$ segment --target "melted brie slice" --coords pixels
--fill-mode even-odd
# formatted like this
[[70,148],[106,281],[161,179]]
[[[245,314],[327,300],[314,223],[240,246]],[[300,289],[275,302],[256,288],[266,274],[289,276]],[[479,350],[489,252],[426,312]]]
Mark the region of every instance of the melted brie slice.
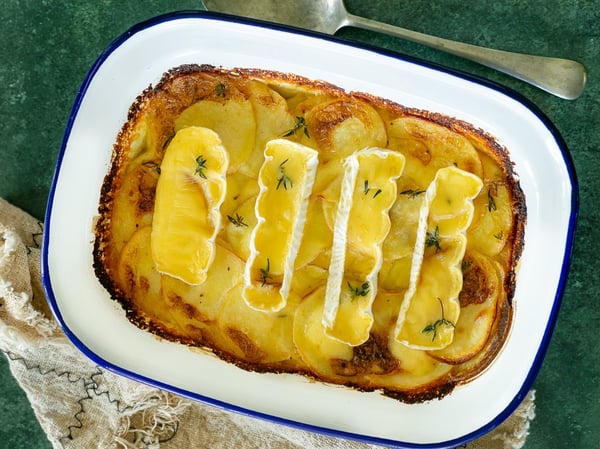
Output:
[[301,243],[308,206],[318,164],[318,151],[286,139],[276,139],[268,142],[264,152],[264,161],[258,175],[259,191],[255,206],[255,212],[257,223],[252,232],[250,240],[250,254],[246,264],[242,294],[247,304],[254,309],[273,312],[281,310],[286,304],[292,281],[295,260]]
[[226,195],[226,174],[229,162],[229,156],[218,135],[210,129],[201,127],[187,127],[177,132],[167,148],[160,169],[160,176],[157,184],[151,238],[151,247],[152,255],[157,271],[179,279],[189,284],[196,285],[203,283],[214,256],[216,235],[220,228],[221,218],[220,207]]
[[344,173],[334,227],[333,245],[326,289],[326,296],[323,317],[323,324],[329,336],[352,346],[360,345],[368,339],[373,322],[371,307],[377,292],[377,277],[382,261],[382,244],[390,229],[389,210],[396,200],[397,194],[396,181],[403,171],[405,159],[403,155],[397,152],[368,147],[344,159]]
[[453,341],[454,329],[460,315],[460,307],[458,296],[462,288],[462,276],[461,265],[467,242],[465,234],[473,215],[473,200],[482,188],[482,181],[477,176],[452,166],[438,170],[434,179],[427,189],[419,218],[416,244],[412,259],[409,284],[401,305],[394,333],[397,340],[410,348],[427,350],[444,348]]

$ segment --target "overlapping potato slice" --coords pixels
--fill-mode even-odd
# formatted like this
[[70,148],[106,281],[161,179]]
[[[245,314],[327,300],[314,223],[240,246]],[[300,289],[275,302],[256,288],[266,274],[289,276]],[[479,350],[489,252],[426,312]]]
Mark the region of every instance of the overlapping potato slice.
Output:
[[409,116],[397,118],[388,123],[387,129],[389,137],[389,147],[403,152],[406,157],[405,175],[426,185],[432,181],[438,170],[451,165],[472,173],[481,178],[483,177],[481,160],[478,152],[470,140],[446,127],[424,118]]
[[335,99],[330,101],[321,101],[314,107],[307,111],[302,123],[306,126],[307,133],[319,149],[323,160],[346,157],[355,152],[367,147],[384,147],[387,142],[387,135],[385,126],[381,117],[373,107],[357,99]]
[[463,258],[467,241],[465,232],[471,221],[474,209],[472,202],[482,188],[482,181],[474,175],[452,166],[438,170],[433,181],[427,189],[419,219],[417,234],[417,242],[412,259],[409,286],[404,296],[394,332],[395,339],[412,349],[442,349],[452,342],[456,324],[460,314],[460,306],[458,296],[462,286],[461,262]]
[[256,225],[257,221],[255,214],[256,195],[248,198],[236,209],[223,217],[224,242],[237,256],[246,261],[250,254],[250,242],[252,231]]
[[289,112],[287,102],[280,94],[263,83],[255,80],[251,80],[245,86],[249,96],[249,100],[252,106],[256,122],[255,137],[255,143],[253,151],[240,167],[240,171],[250,176],[255,176],[262,164],[264,159],[264,149],[268,141],[276,137],[281,137],[287,134],[295,125],[295,117]]
[[353,357],[353,347],[330,337],[326,334],[322,320],[326,286],[321,285],[301,302],[296,309],[293,325],[293,341],[302,358],[312,371],[326,378],[336,377],[338,373],[333,368],[332,361],[350,363]]
[[243,273],[244,267],[244,262],[232,252],[220,245],[216,245],[214,261],[208,271],[206,281],[200,285],[191,285],[170,276],[162,276],[161,284],[163,297],[170,303],[172,308],[181,310],[182,314],[190,318],[190,322],[204,322],[216,320],[223,299],[229,290],[233,288]]
[[141,227],[149,226],[152,222],[154,207],[154,193],[159,175],[159,165],[151,160],[146,159],[138,161],[123,177],[121,187],[115,194],[112,207],[114,220],[120,224],[113,231],[115,248],[120,251],[135,231]]
[[130,306],[137,310],[143,310],[147,317],[159,317],[166,326],[172,325],[177,322],[170,309],[164,306],[161,296],[161,276],[154,268],[154,263],[150,249],[150,238],[152,230],[150,226],[145,226],[134,232],[121,252],[118,267],[118,276],[120,287],[132,300]]
[[[249,308],[242,298],[243,284],[238,284],[225,298],[219,311],[217,322],[222,332],[229,340],[228,349],[242,359],[251,362],[269,363],[292,360],[297,357],[292,337],[294,310],[300,298],[290,292],[286,306],[277,312],[269,313]],[[244,319],[240,320],[243,315]]]
[[328,335],[352,346],[360,345],[368,339],[373,320],[371,306],[377,292],[377,277],[382,261],[382,244],[390,229],[389,210],[396,199],[396,180],[401,174],[404,167],[404,158],[400,153],[376,148],[368,148],[353,154],[345,159],[344,164],[345,170],[341,186],[340,199],[335,221],[332,252],[326,291],[323,320],[323,324]]
[[513,224],[512,201],[509,191],[506,185],[501,182],[496,182],[492,181],[484,186],[484,190],[475,202],[477,214],[476,218],[468,231],[469,243],[469,247],[489,256],[497,255],[504,247],[508,238],[510,237]]
[[305,233],[296,259],[296,270],[310,263],[316,264],[326,268],[329,266],[329,255],[331,248],[333,237],[333,233],[327,224],[322,205],[323,200],[318,197],[312,197],[309,204],[306,219],[305,228],[310,230],[310,232]]
[[207,272],[214,258],[215,238],[220,228],[221,218],[220,207],[225,197],[227,184],[228,153],[217,134],[208,128],[196,127],[189,127],[183,129],[176,134],[168,146],[161,164],[161,173],[157,186],[151,238],[152,255],[158,271],[172,276],[190,284],[200,284],[205,281]]
[[258,310],[269,311],[277,311],[285,307],[292,280],[295,260],[300,246],[311,193],[318,164],[318,153],[313,149],[285,139],[276,139],[267,143],[265,150],[265,160],[258,175],[259,191],[255,208],[257,223],[252,232],[250,243],[250,254],[245,269],[243,296],[249,306]]
[[209,128],[216,132],[229,152],[229,163],[228,170],[233,173],[246,161],[254,150],[256,137],[256,120],[252,104],[243,91],[243,87],[231,78],[225,78],[221,80],[215,80],[211,90],[200,100],[195,102],[181,113],[174,122],[176,132],[188,127],[192,126]]

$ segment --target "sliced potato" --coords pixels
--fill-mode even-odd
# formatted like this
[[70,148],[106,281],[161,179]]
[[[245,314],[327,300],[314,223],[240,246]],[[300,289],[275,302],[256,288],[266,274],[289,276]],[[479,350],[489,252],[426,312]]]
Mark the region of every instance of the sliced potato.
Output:
[[254,148],[252,152],[240,167],[240,171],[250,176],[255,176],[264,161],[264,149],[267,143],[275,137],[282,137],[290,131],[294,127],[295,121],[295,117],[289,112],[287,102],[280,94],[263,83],[255,80],[251,80],[245,86],[246,91],[254,113],[256,126],[255,133],[255,141]]
[[171,326],[177,323],[177,319],[162,299],[161,284],[161,276],[154,268],[154,262],[150,250],[151,226],[145,226],[133,233],[130,239],[124,247],[119,258],[118,275],[120,286],[123,291],[132,302],[135,309],[143,310],[146,316],[151,318],[158,317],[167,326]]
[[386,128],[381,117],[372,106],[357,100],[337,99],[329,102],[321,103],[308,111],[305,118],[307,129],[311,137],[316,143],[324,160],[329,160],[335,158],[342,158],[362,149],[370,147],[385,147],[387,140]]
[[256,225],[257,221],[255,213],[255,209],[256,195],[248,198],[235,209],[225,216],[223,220],[223,228],[225,239],[229,247],[237,256],[246,261],[250,254],[250,243],[252,231]]
[[484,186],[482,192],[475,201],[476,213],[477,215],[468,231],[467,235],[469,238],[469,248],[480,252],[489,256],[494,256],[501,252],[511,234],[513,222],[512,200],[508,190],[504,184],[493,182]]
[[235,351],[241,355],[243,359],[253,362],[269,363],[292,360],[297,357],[295,348],[292,339],[292,335],[294,312],[298,299],[292,293],[288,299],[287,306],[277,312],[267,312],[250,309],[243,299],[241,293],[242,285],[240,284],[226,295],[218,314],[217,322],[223,334],[227,336],[235,347]]
[[[244,164],[255,148],[256,138],[256,120],[252,104],[245,94],[230,79],[220,84],[216,84],[212,95],[208,96],[194,103],[182,112],[175,121],[175,133],[190,126],[199,127],[205,127],[211,129],[217,133],[227,149],[230,161],[228,171],[234,172]],[[237,126],[230,126],[233,122]]]
[[313,263],[320,256],[330,251],[333,238],[332,230],[328,226],[325,218],[322,204],[323,200],[317,197],[313,197],[310,201],[308,208],[305,228],[311,231],[305,232],[299,250],[296,261],[296,270],[310,263]]
[[244,262],[232,252],[217,244],[215,251],[215,259],[208,272],[206,281],[200,285],[191,285],[170,276],[162,276],[162,293],[165,298],[169,298],[174,305],[184,309],[187,315],[193,315],[194,320],[205,321],[211,321],[216,319],[224,297],[242,275],[244,268]]
[[482,166],[479,154],[469,139],[439,124],[423,118],[408,116],[395,119],[388,124],[387,128],[390,139],[390,147],[402,151],[407,157],[405,173],[410,177],[421,182],[422,185],[429,185],[438,170],[445,167],[454,166],[483,178]]
[[316,373],[327,378],[333,378],[337,376],[337,372],[332,368],[332,360],[351,362],[354,353],[352,347],[328,336],[322,323],[323,307],[325,296],[325,286],[322,285],[302,301],[296,309],[293,326],[293,338],[294,344],[304,362]]
[[154,209],[155,191],[159,176],[159,165],[150,160],[143,160],[134,166],[123,176],[121,187],[114,196],[113,205],[113,219],[120,224],[113,228],[114,240],[117,251],[121,250],[124,245],[138,228],[151,225]]

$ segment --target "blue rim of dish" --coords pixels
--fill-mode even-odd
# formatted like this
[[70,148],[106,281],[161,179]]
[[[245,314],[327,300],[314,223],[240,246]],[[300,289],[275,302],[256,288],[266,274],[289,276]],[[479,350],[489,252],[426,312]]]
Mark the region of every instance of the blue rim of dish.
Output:
[[[579,208],[579,188],[573,161],[565,142],[556,127],[536,105],[513,89],[477,76],[393,51],[308,30],[225,14],[202,11],[179,11],[157,16],[132,26],[109,44],[92,65],[78,91],[68,120],[59,153],[47,204],[45,219],[46,227],[43,237],[41,267],[42,280],[47,299],[53,314],[65,334],[78,349],[101,367],[136,381],[223,409],[312,432],[335,437],[401,449],[437,449],[454,448],[474,440],[490,432],[508,418],[524,399],[531,388],[542,366],[555,325],[566,285],[572,254],[575,230]],[[506,408],[487,424],[461,437],[438,443],[411,443],[364,435],[307,424],[267,414],[227,403],[170,385],[122,368],[101,358],[87,347],[68,327],[64,321],[56,300],[49,275],[48,254],[52,207],[63,159],[75,119],[90,84],[98,70],[109,56],[132,36],[146,29],[171,21],[188,18],[215,20],[251,25],[320,39],[362,49],[388,57],[412,63],[438,71],[450,74],[500,92],[522,104],[536,116],[553,136],[560,150],[568,173],[571,186],[571,208],[561,273],[553,304],[543,337],[532,365],[521,388]]]

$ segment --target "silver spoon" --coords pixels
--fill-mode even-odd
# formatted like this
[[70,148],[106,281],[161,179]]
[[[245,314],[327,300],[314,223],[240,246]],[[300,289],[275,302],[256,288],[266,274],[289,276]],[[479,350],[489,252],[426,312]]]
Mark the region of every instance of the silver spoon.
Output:
[[200,0],[209,11],[214,11],[280,23],[331,34],[346,26],[351,26],[384,33],[465,58],[515,77],[561,98],[570,100],[578,98],[583,91],[586,83],[586,71],[583,65],[575,61],[564,59],[522,54],[481,47],[440,38],[379,22],[350,14],[346,9],[342,0],[296,0],[292,1],[268,0]]

